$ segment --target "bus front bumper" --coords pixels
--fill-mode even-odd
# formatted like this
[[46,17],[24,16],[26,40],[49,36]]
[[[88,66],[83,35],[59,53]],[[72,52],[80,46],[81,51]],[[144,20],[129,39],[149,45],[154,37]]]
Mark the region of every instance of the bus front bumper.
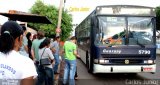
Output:
[[156,69],[156,64],[150,65],[116,65],[118,66],[114,65],[106,65],[94,64],[93,67],[93,73],[135,73],[144,72],[148,72],[155,73]]

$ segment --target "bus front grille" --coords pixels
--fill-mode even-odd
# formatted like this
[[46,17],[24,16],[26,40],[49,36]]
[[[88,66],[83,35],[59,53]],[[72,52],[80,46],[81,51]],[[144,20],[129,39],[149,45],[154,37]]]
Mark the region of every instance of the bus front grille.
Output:
[[117,54],[119,55],[115,54],[102,54],[102,56],[101,54],[102,58],[109,59],[148,59],[152,57],[149,55],[123,55]]
[[143,62],[143,60],[136,60],[138,59],[129,60],[125,59],[127,60],[123,59],[111,59],[110,62],[112,64],[122,64],[120,65],[129,64],[129,65],[142,64]]

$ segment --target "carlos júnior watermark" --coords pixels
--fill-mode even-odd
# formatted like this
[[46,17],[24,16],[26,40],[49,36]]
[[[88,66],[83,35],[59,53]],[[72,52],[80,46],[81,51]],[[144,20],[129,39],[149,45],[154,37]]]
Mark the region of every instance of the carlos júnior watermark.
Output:
[[157,80],[146,80],[148,79],[140,80],[136,80],[126,79],[125,82],[126,85],[159,85],[159,81]]

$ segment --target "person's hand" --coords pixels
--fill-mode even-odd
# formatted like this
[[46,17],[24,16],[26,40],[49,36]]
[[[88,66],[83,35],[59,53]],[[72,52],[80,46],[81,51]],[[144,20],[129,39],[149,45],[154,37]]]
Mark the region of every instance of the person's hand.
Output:
[[79,59],[80,59],[80,55],[78,54],[75,56]]
[[36,65],[36,59],[33,59],[33,61]]
[[55,64],[55,61],[53,59],[52,66],[56,65]]
[[35,59],[33,60],[34,64],[40,64],[38,63],[40,62]]

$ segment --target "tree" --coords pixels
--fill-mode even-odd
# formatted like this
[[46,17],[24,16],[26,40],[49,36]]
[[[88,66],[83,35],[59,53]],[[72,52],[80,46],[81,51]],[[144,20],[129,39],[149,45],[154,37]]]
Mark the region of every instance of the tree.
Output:
[[[58,20],[58,10],[55,6],[49,5],[44,4],[41,0],[37,0],[33,6],[31,7],[30,11],[31,13],[40,15],[47,16],[47,18],[53,23],[51,24],[41,24],[33,23],[29,23],[29,26],[33,27],[36,30],[41,30],[45,31],[46,36],[49,37],[54,37],[52,36],[56,34],[56,32],[55,31],[57,26]],[[72,30],[72,16],[67,13],[68,12],[63,10],[62,14],[62,18],[61,31],[61,39],[64,40],[68,38],[69,37]]]
[[156,7],[156,26],[157,30],[160,30],[160,6],[158,7]]

